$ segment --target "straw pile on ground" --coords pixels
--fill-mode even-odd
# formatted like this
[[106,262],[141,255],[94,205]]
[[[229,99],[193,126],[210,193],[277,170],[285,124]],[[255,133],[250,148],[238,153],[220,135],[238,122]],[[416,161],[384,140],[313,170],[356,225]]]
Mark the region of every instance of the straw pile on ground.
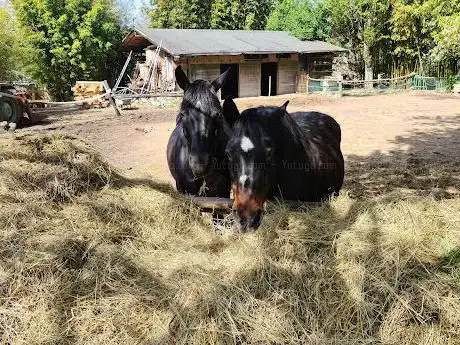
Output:
[[0,344],[7,344],[396,344],[460,344],[460,199],[437,201],[426,198],[401,198],[389,196],[367,200],[355,200],[344,194],[329,205],[304,211],[290,211],[281,205],[272,209],[258,232],[251,235],[216,235],[208,220],[167,186],[148,181],[129,180],[119,175],[83,142],[67,137],[21,135],[14,138],[0,137]]

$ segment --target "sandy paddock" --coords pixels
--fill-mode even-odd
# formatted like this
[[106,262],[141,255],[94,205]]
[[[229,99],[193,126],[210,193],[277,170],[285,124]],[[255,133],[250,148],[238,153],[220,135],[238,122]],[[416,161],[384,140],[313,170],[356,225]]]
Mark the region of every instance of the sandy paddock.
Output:
[[[240,110],[257,105],[279,105],[290,99],[289,111],[313,110],[325,112],[336,118],[342,128],[342,150],[346,159],[347,168],[345,186],[355,196],[371,196],[396,189],[434,195],[438,197],[449,197],[460,194],[460,96],[427,93],[405,93],[401,94],[358,97],[336,97],[297,95],[287,95],[269,98],[263,97],[236,100]],[[165,151],[168,138],[175,125],[177,106],[165,109],[155,109],[143,105],[135,109],[123,111],[122,117],[115,117],[111,108],[93,110],[65,116],[51,116],[46,123],[22,130],[40,132],[55,131],[79,136],[96,146],[108,161],[130,176],[151,178],[164,182],[173,182],[166,164]]]

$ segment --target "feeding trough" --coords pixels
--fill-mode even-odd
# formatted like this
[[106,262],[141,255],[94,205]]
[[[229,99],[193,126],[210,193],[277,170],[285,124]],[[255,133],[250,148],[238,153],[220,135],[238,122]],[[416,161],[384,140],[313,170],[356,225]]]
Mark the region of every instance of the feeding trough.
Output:
[[230,198],[208,197],[190,196],[185,197],[194,204],[199,207],[202,212],[211,213],[216,213],[225,214],[231,212],[232,206],[232,201]]
[[[185,197],[194,204],[199,207],[202,212],[211,213],[215,213],[226,214],[231,212],[233,203],[232,199],[228,198],[210,197],[189,196]],[[281,205],[291,210],[306,210],[313,207],[319,207],[325,204],[321,202],[313,202],[291,201],[285,201],[271,200],[266,202],[266,207],[270,208],[276,205]]]

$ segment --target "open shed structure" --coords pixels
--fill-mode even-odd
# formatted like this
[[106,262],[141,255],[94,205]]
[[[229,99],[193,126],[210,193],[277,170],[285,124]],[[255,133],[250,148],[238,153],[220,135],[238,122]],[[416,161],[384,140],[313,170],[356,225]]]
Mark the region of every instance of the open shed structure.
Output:
[[221,97],[244,97],[267,96],[294,93],[301,89],[302,79],[307,74],[315,78],[332,75],[332,59],[345,50],[322,41],[301,41],[286,32],[268,31],[199,30],[191,29],[141,29],[133,29],[124,39],[121,46],[122,51],[132,51],[138,54],[145,54],[145,63],[141,63],[139,69],[140,76],[147,73],[158,47],[159,54],[154,85],[155,91],[165,92],[177,90],[174,74],[175,66],[181,65],[191,80],[200,79],[212,80],[229,67],[232,67],[231,77],[222,90]]

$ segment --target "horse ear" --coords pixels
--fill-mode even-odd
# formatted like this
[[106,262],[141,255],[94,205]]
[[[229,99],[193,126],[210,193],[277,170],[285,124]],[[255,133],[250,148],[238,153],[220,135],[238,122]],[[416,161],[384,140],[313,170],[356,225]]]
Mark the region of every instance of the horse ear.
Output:
[[176,68],[175,72],[176,80],[180,88],[184,90],[185,91],[189,88],[190,84],[190,83],[185,73],[180,65]]
[[224,84],[226,81],[230,73],[231,67],[230,67],[216,79],[212,82],[212,87],[216,93],[219,89],[221,89]]
[[281,108],[283,111],[287,111],[287,107],[290,101],[289,100],[285,102],[281,107]]
[[225,121],[228,125],[232,127],[233,125],[237,120],[240,116],[240,113],[236,105],[232,99],[227,99],[224,101],[223,108],[223,114]]

